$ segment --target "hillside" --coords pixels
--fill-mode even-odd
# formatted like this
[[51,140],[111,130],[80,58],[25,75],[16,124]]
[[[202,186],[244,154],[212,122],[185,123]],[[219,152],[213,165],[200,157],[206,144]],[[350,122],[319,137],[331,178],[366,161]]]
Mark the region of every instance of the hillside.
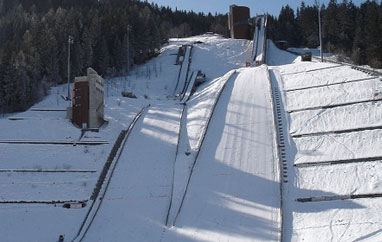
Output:
[[[245,67],[252,55],[252,41],[227,39],[215,34],[206,34],[187,38],[170,39],[157,57],[132,69],[130,75],[105,80],[105,116],[107,123],[97,132],[87,131],[83,134],[66,119],[64,109],[71,104],[60,97],[67,93],[67,85],[59,85],[50,89],[48,96],[25,112],[0,117],[0,178],[1,182],[0,213],[0,229],[3,241],[56,241],[61,234],[68,241],[316,241],[318,233],[323,241],[359,240],[376,241],[381,240],[380,229],[381,165],[381,78],[339,63],[302,62],[299,57],[276,48],[271,41],[267,42],[266,64],[256,67]],[[187,43],[188,58],[182,64],[189,70],[183,74],[180,65],[175,65],[178,48]],[[192,92],[187,88],[200,70],[207,79]],[[96,186],[107,161],[111,161],[102,186]],[[138,98],[133,99],[120,96],[122,91],[133,92]],[[86,205],[80,208],[64,209],[63,204]],[[111,150],[116,150],[116,155],[110,158]]]

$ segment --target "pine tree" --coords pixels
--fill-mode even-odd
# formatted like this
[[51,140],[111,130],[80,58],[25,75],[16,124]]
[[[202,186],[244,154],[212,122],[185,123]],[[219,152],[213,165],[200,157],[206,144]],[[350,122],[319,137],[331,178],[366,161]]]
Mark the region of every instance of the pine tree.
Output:
[[318,10],[316,6],[313,7],[309,6],[305,6],[305,2],[302,2],[300,8],[300,17],[298,21],[298,24],[301,31],[301,44],[308,47],[313,48],[317,47],[319,44],[318,22]]
[[124,66],[124,65],[126,62],[126,58],[124,52],[125,51],[120,40],[118,36],[117,35],[114,39],[113,46],[111,51],[113,59],[112,64],[112,66],[116,68],[116,70],[123,70]]
[[367,44],[366,49],[367,61],[370,65],[378,67],[382,67],[382,55],[381,57],[382,49],[382,35],[380,30],[381,28],[381,18],[380,14],[379,7],[376,1],[366,2],[367,6],[365,24],[365,28],[366,42]]
[[[50,85],[66,82],[67,77],[68,35],[74,36],[74,42],[71,46],[71,80],[75,76],[84,75],[87,67],[92,67],[106,77],[117,75],[126,74],[128,50],[130,65],[142,63],[157,54],[161,44],[165,43],[171,37],[196,35],[211,31],[227,35],[227,15],[207,14],[175,10],[136,0],[49,0],[45,1],[27,0],[0,0],[0,85],[4,88],[0,89],[0,112],[10,112],[23,109],[40,99]],[[130,48],[127,50],[127,24],[132,26],[129,36]],[[13,68],[17,63],[18,69]]]
[[282,7],[280,14],[278,18],[280,35],[284,38],[284,40],[288,41],[290,45],[295,46],[299,46],[300,38],[300,33],[298,30],[296,21],[294,13],[294,10],[287,5],[284,7]]
[[99,74],[103,75],[107,75],[110,65],[110,54],[107,43],[104,37],[102,39],[98,44],[96,48],[96,57],[97,55],[96,64],[96,70]]
[[356,16],[356,8],[354,4],[350,1],[349,3],[347,0],[343,0],[339,7],[338,19],[339,21],[339,30],[338,34],[339,36],[339,40],[338,47],[336,48],[343,50],[348,56],[351,52],[355,36]]

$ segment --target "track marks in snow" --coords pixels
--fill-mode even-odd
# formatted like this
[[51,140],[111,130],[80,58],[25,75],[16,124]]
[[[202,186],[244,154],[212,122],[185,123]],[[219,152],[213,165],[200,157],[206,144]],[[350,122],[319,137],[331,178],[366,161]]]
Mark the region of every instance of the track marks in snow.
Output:
[[[127,130],[122,130],[112,150],[108,161],[106,161],[103,171],[105,173],[101,173],[99,178],[99,182],[94,189],[93,195],[94,197],[90,206],[75,237],[74,236],[73,241],[81,241],[84,239],[92,225],[102,205],[105,200],[113,200],[111,199],[104,199],[107,192],[113,176],[117,165],[120,159],[125,147],[127,141],[136,124],[146,110],[150,106],[146,106],[139,111],[132,120],[128,126]],[[101,196],[98,195],[101,194]]]
[[[223,240],[234,239],[258,241],[269,240],[277,240],[280,232],[279,202],[280,194],[278,174],[275,168],[276,164],[273,154],[272,110],[269,102],[270,96],[265,67],[240,70],[237,78],[228,82],[226,88],[223,92],[213,115],[203,143],[200,152],[181,211],[174,227],[166,231],[163,241],[170,241],[179,240],[180,234],[187,234],[191,240]],[[248,187],[254,188],[248,191]],[[256,124],[252,126],[254,120]]]
[[166,225],[174,225],[179,214],[187,192],[189,183],[206,133],[210,121],[219,98],[227,82],[231,79],[235,72],[231,71],[222,77],[216,80],[204,89],[210,89],[215,90],[214,92],[205,90],[198,94],[187,105],[183,117],[184,121],[181,125],[185,126],[180,130],[179,151],[175,162],[174,187],[172,197],[166,220]]
[[[171,191],[172,177],[168,175],[173,168],[173,164],[177,145],[181,107],[180,105],[155,105],[149,109],[142,120],[138,122],[131,134],[131,138],[126,143],[125,151],[121,155],[121,160],[111,182],[102,207],[86,238],[86,241],[122,241],[127,238],[134,241],[151,241],[160,238],[163,229],[162,224],[165,222],[167,209]],[[102,233],[97,233],[97,231],[102,231]]]
[[294,163],[297,164],[316,162],[357,159],[377,157],[381,157],[382,143],[382,130],[372,130],[370,131],[365,131],[339,134],[315,136],[305,137],[294,139],[297,149],[296,160],[300,161]]

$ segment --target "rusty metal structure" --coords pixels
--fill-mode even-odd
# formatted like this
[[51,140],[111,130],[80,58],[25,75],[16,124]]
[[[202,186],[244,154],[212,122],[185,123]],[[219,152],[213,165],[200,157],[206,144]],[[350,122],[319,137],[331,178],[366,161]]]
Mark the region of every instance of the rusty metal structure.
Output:
[[238,39],[246,39],[250,40],[252,39],[251,34],[251,27],[249,22],[250,16],[250,11],[248,7],[243,6],[231,5],[230,8],[230,12],[228,18],[228,22],[230,34],[231,38]]
[[88,124],[89,116],[89,111],[88,113],[89,107],[89,85],[87,81],[77,81],[73,84],[72,93],[72,122],[78,126],[82,128],[83,124]]

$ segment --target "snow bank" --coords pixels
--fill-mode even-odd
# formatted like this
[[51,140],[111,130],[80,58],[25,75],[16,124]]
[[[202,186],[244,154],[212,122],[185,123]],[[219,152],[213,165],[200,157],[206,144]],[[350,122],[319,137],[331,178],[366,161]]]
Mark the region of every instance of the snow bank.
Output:
[[362,82],[350,83],[348,84],[346,83],[333,86],[315,88],[311,89],[307,89],[290,92],[287,93],[286,106],[288,111],[290,111],[308,108],[324,106],[329,105],[334,105],[352,102],[366,101],[375,99],[375,90],[382,90],[382,82],[374,79]]
[[86,209],[66,209],[59,206],[51,205],[19,204],[13,205],[0,205],[0,217],[4,219],[0,219],[0,232],[2,237],[1,241],[58,241],[58,236],[62,233],[65,237],[65,241],[73,238],[78,229],[81,225],[82,220],[86,213]]
[[297,149],[297,153],[295,159],[295,164],[299,164],[308,162],[329,161],[360,158],[375,157],[381,156],[382,146],[382,130],[375,130],[371,131],[354,132],[341,134],[322,135],[318,136],[306,137],[294,139]]
[[[302,62],[288,63],[278,68],[280,72],[283,76],[290,75],[300,74],[326,68],[332,68],[335,66],[340,66],[337,64],[335,64],[323,62],[317,62],[314,61],[310,62]],[[277,54],[276,56],[272,56],[272,59],[277,58]]]
[[318,48],[288,48],[288,50],[302,54],[307,53],[312,53],[312,55],[316,56],[320,56],[320,49]]
[[340,130],[360,128],[367,126],[371,127],[382,126],[382,102],[371,102],[369,103],[363,103],[329,109],[315,110],[309,110],[302,112],[291,113],[290,133],[293,135],[305,134]]
[[299,57],[295,55],[285,51],[278,49],[271,40],[267,40],[267,54],[266,61],[268,65],[273,66],[277,66],[289,64],[296,62],[297,62],[301,59]]
[[[348,200],[322,201],[308,202],[304,203],[296,201],[297,198],[316,197],[324,196],[335,197],[340,195],[382,193],[381,172],[382,161],[371,161],[366,158],[379,159],[382,155],[382,133],[380,129],[334,134],[317,134],[312,136],[298,137],[294,138],[290,136],[286,137],[286,155],[288,170],[288,183],[283,183],[283,188],[286,195],[284,201],[284,240],[289,241],[317,241],[318,233],[321,241],[381,241],[381,220],[379,215],[382,210],[380,198],[364,198]],[[370,102],[316,110],[303,110],[286,114],[284,126],[289,127],[290,135],[296,135],[381,126],[382,106],[380,101],[373,102],[377,90],[381,90],[381,82],[361,72],[356,71],[346,66],[340,66],[326,63],[306,62],[301,62],[272,68],[275,74],[282,96],[282,107],[284,111],[370,100]],[[307,167],[293,166],[326,161],[353,160],[357,161],[353,163],[332,165],[328,164]],[[296,88],[307,88],[303,90],[285,91]],[[343,84],[315,87],[321,85],[343,83]],[[366,80],[351,82],[358,79],[370,79]]]
[[93,174],[85,173],[76,173],[72,174],[60,173],[42,173],[44,172],[32,173],[27,172],[25,173],[18,172],[5,176],[0,176],[0,188],[2,192],[1,200],[5,201],[22,200],[42,201],[63,200],[88,200],[93,189],[93,185],[96,181],[97,177]]
[[293,202],[293,230],[286,233],[288,237],[293,233],[293,241],[317,241],[317,234],[321,241],[381,241],[381,232],[380,211],[382,211],[382,205],[378,199],[360,199],[351,201],[347,200],[331,201],[316,203],[303,203]]
[[[326,85],[330,84],[341,83],[366,78],[370,78],[370,76],[362,72],[355,70],[348,66],[339,66],[338,68],[334,68],[329,70],[325,69],[309,72],[304,72],[296,74],[287,75],[283,76],[285,88],[286,90],[298,88],[305,88],[320,85]],[[335,67],[339,65],[334,65],[330,67]]]
[[377,193],[382,193],[382,174],[374,171],[382,169],[382,164],[381,160],[376,162],[369,162],[361,165],[357,163],[341,165],[316,167],[308,167],[297,170],[296,174],[298,178],[296,181],[296,191],[294,194],[295,197],[314,197],[323,196],[329,193],[340,195],[358,194]]

